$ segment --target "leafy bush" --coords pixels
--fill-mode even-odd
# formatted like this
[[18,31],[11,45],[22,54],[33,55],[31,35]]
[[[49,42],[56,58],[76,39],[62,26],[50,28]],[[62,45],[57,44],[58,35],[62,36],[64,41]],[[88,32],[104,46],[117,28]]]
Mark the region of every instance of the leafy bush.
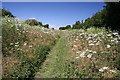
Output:
[[71,27],[72,26],[68,25],[65,27],[60,27],[59,30],[71,29]]
[[67,29],[71,28],[71,26],[69,25],[67,25],[66,28]]
[[44,28],[49,28],[49,24],[45,24],[47,25],[43,25]]
[[39,24],[35,19],[31,19],[27,20],[24,22],[32,26],[36,25],[40,25]]
[[2,17],[8,16],[9,17],[13,17],[14,18],[15,17],[10,11],[3,9],[0,11],[0,14],[2,11]]
[[37,23],[41,26],[43,26],[42,22],[39,22]]
[[65,30],[65,27],[60,27],[59,30]]

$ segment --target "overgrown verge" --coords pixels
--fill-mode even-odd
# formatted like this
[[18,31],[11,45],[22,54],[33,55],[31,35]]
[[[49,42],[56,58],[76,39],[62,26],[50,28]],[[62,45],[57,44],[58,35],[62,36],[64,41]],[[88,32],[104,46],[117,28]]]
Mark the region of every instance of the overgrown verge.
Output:
[[2,70],[3,74],[2,77],[5,78],[26,78],[31,77],[33,78],[36,72],[40,67],[46,58],[46,56],[48,53],[56,43],[56,42],[58,38],[58,34],[55,34],[54,31],[46,29],[36,26],[30,26],[26,24],[22,21],[17,19],[5,17],[4,19],[3,17],[2,27],[3,31],[2,34],[3,39],[2,40],[2,49],[3,55],[2,60],[3,66],[2,64],[3,69]]
[[[69,73],[67,75],[68,77],[73,78],[73,77],[76,78],[76,77],[79,78],[118,78],[120,77],[119,73],[120,73],[120,54],[120,37],[118,33],[117,32],[113,32],[110,30],[107,31],[103,28],[97,28],[91,27],[93,28],[89,28],[86,30],[81,29],[79,30],[75,30],[71,31],[71,35],[69,41],[70,46],[71,44],[71,49],[74,54],[74,56],[73,54],[74,59],[72,63],[68,63],[68,69],[67,69]],[[71,74],[72,73],[74,74]]]

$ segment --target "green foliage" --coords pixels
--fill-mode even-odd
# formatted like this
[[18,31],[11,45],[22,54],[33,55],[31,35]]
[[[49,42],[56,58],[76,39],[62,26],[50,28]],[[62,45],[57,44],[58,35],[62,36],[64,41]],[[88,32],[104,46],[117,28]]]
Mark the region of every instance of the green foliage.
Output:
[[98,31],[100,33],[104,33],[105,35],[106,31],[105,28],[101,28],[91,27],[85,30],[88,32],[86,33],[91,34],[98,34]]
[[83,20],[81,21],[82,23],[83,25]]
[[65,30],[65,27],[59,27],[59,30]]
[[[33,61],[33,58],[28,58],[23,55],[22,54],[24,53],[21,53],[21,56],[23,56],[21,60],[20,59],[21,65],[17,66],[14,66],[14,68],[10,74],[9,73],[8,77],[13,78],[33,78],[35,76],[35,72],[38,71],[42,63],[42,61],[43,63],[46,58],[47,53],[48,55],[48,51],[50,51],[50,47],[43,45],[38,45],[40,46],[36,47],[35,51],[34,49],[35,54],[34,55],[35,59]],[[29,54],[34,54],[32,52]],[[16,54],[18,54],[17,52]]]
[[[2,51],[4,54],[3,55],[5,56],[9,54],[9,50],[13,49],[15,46],[13,46],[13,45],[18,42],[19,42],[20,43],[16,44],[17,45],[19,45],[23,42],[27,40],[26,35],[26,33],[24,29],[24,26],[22,24],[24,23],[19,23],[17,19],[11,18],[6,18],[8,17],[2,19],[2,37],[3,35],[2,39],[2,43],[3,41],[2,46]],[[20,41],[22,42],[20,42],[18,41]]]
[[43,25],[44,28],[49,28],[49,24],[45,24],[47,25]]
[[59,30],[71,29],[71,27],[72,26],[68,25],[65,27],[60,27]]
[[[56,78],[54,77],[60,78],[64,78],[62,74],[66,72],[64,72],[65,68],[65,64],[66,58],[63,57],[68,56],[68,52],[66,51],[68,51],[68,47],[66,45],[66,41],[64,37],[63,32],[62,32],[60,36],[61,36],[57,42],[54,48],[56,48],[53,50],[55,51],[51,53],[54,55],[48,56],[48,57],[50,61],[50,64],[49,62],[47,63],[46,64],[46,68],[44,67],[42,67],[46,69],[44,70],[40,70],[40,73],[44,74],[41,76],[39,74],[35,75],[38,76],[42,78],[48,78],[50,76],[52,78]],[[58,73],[60,74],[55,74]]]
[[82,27],[83,25],[85,29],[95,26],[93,27],[105,27],[104,19],[103,19],[105,15],[106,11],[104,8],[101,12],[98,12],[94,14],[91,18],[87,18],[83,24],[81,24]]
[[[32,43],[32,47],[31,47],[27,45],[31,45],[31,41],[28,36],[31,36],[27,33],[34,33],[29,30],[36,31],[37,33],[37,30],[33,29],[34,28],[30,26],[26,24],[22,21],[9,17],[4,17],[6,18],[2,18],[2,39],[2,50],[4,65],[3,71],[4,69],[3,78],[9,77],[7,78],[26,78],[31,77],[33,78],[35,74],[39,69],[42,63],[46,58],[46,56],[52,47],[55,43],[54,35],[54,37],[50,35],[49,41],[47,45],[43,45],[39,44],[33,45]],[[35,37],[35,35],[32,35],[31,39],[37,39],[38,37],[38,33]],[[8,58],[9,60],[14,59],[12,60],[14,63],[8,61],[7,58]],[[26,49],[30,51],[23,50],[25,49],[23,48],[28,48]],[[45,35],[43,35],[41,36],[45,37]],[[47,40],[43,40],[47,42],[48,38]],[[11,69],[9,65],[13,66],[11,67]],[[37,27],[40,28],[38,25]],[[47,33],[46,36],[48,37]],[[49,31],[50,30],[46,29],[47,30]],[[42,40],[40,37],[39,38]],[[25,45],[23,44],[26,43]],[[41,34],[43,34],[42,32]],[[40,32],[40,29],[39,30]],[[36,37],[37,35],[37,38]],[[8,64],[5,64],[6,63]]]
[[83,19],[81,24],[80,21],[76,21],[75,25],[74,23],[72,29],[83,29],[84,28],[83,23]]
[[31,19],[27,20],[24,22],[32,26],[36,25],[40,25],[39,24],[35,19]]
[[43,26],[42,22],[39,22],[37,23],[41,26]]
[[64,28],[68,29],[71,28],[71,27],[72,26],[68,25]]
[[0,14],[2,11],[2,17],[8,16],[9,17],[13,17],[14,18],[15,17],[10,11],[3,9],[0,11]]
[[120,31],[120,2],[105,2],[106,4],[105,8],[107,12],[106,11],[106,16],[103,18],[105,23],[106,23],[106,27],[110,26],[109,27],[113,30],[117,30]]
[[76,21],[75,25],[80,25],[80,21]]
[[54,28],[51,29],[54,30]]
[[96,12],[91,18],[87,18],[83,24],[83,20],[81,24],[79,21],[75,21],[77,22],[73,25],[72,29],[79,29],[83,28],[86,29],[94,26],[95,27],[106,27],[106,29],[111,28],[112,30],[116,30],[120,31],[120,21],[119,23],[120,19],[119,16],[120,18],[120,2],[105,2],[106,4],[107,5],[103,7],[105,8],[99,12]]
[[28,24],[31,26],[41,26],[45,28],[49,28],[49,24],[43,25],[42,22],[39,22],[34,19],[29,19],[24,22]]
[[74,24],[72,28],[73,29],[79,29],[83,26],[79,25]]

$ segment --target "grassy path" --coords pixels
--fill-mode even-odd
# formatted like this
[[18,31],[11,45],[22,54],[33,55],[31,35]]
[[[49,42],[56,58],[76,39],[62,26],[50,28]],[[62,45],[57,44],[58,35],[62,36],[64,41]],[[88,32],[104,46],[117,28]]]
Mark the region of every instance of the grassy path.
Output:
[[67,58],[69,58],[69,47],[67,45],[65,33],[63,33],[62,32],[61,37],[58,41],[53,49],[50,53],[50,55],[48,55],[48,56],[45,62],[44,62],[42,67],[38,73],[37,71],[37,75],[36,73],[35,78],[49,78],[60,77],[64,77],[61,75],[64,75],[65,67],[65,63],[66,65],[65,60],[66,62]]

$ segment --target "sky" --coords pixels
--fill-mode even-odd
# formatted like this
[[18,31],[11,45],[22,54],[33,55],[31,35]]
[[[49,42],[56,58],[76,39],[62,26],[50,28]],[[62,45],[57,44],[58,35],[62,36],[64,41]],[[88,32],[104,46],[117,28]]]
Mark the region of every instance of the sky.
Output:
[[97,12],[102,10],[105,5],[105,3],[103,2],[3,2],[2,4],[2,8],[6,8],[5,9],[10,11],[13,15],[20,19],[25,19],[23,20],[32,19],[36,19],[38,21],[44,23],[42,24],[47,24],[51,25],[48,27],[52,28],[59,29],[59,27],[65,27],[67,25],[71,25],[71,26],[76,23],[75,22],[79,20],[79,21],[83,20],[84,21],[89,17],[91,17]]

